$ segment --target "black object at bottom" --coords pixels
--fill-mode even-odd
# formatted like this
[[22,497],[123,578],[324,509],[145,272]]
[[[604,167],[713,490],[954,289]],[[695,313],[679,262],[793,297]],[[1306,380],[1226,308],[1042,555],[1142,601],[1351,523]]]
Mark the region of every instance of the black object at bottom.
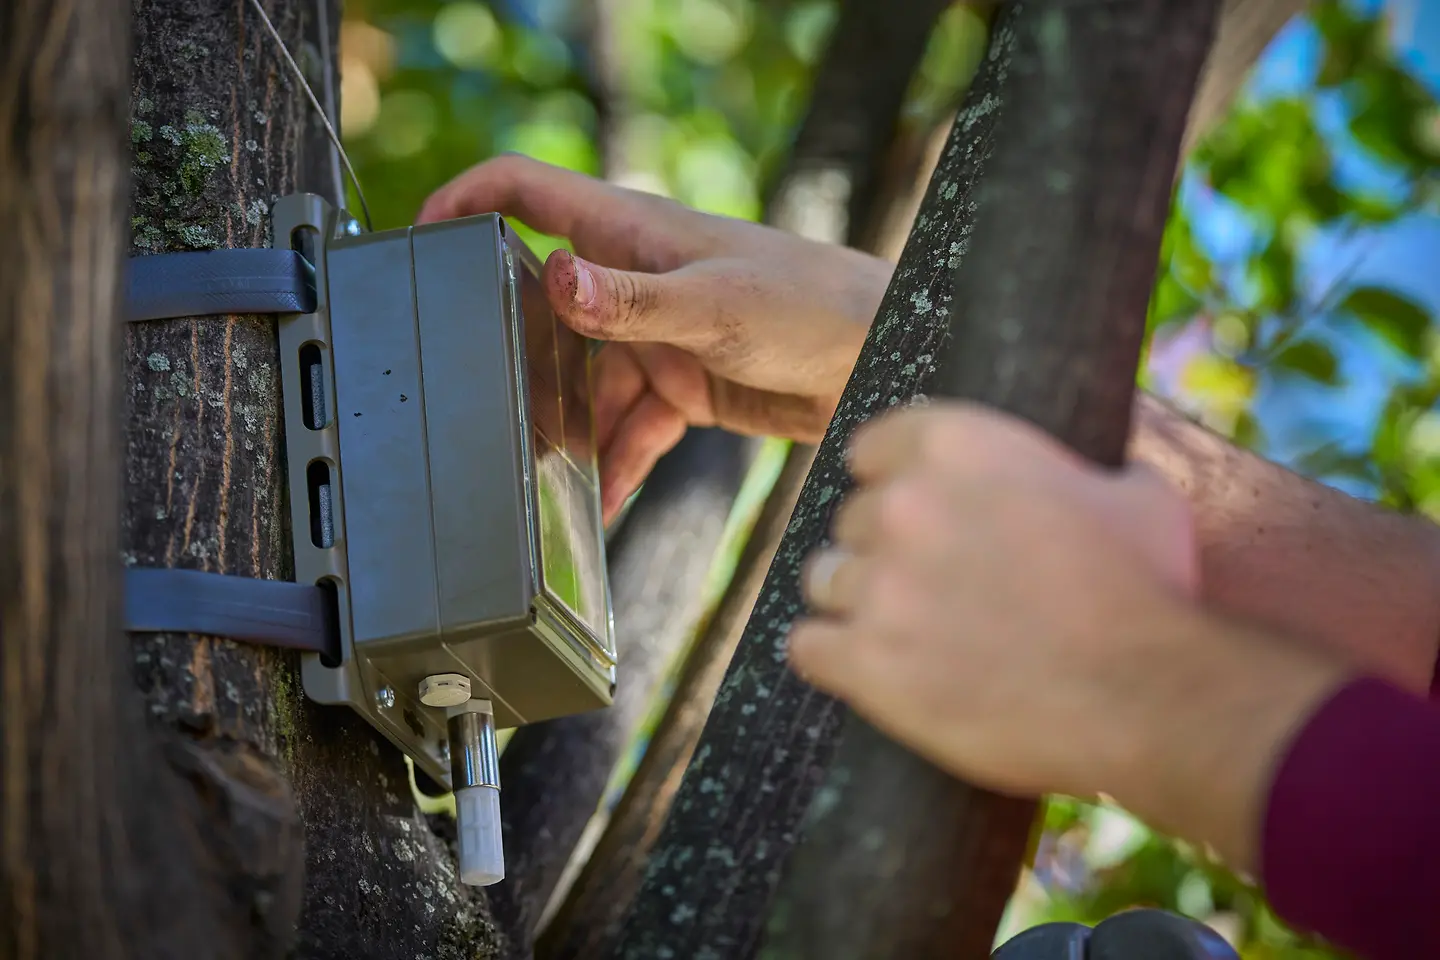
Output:
[[1019,934],[999,947],[992,955],[992,960],[1239,960],[1239,956],[1228,943],[1211,929],[1191,919],[1161,910],[1138,909],[1111,916],[1092,929],[1080,923],[1062,922],[1043,924]]

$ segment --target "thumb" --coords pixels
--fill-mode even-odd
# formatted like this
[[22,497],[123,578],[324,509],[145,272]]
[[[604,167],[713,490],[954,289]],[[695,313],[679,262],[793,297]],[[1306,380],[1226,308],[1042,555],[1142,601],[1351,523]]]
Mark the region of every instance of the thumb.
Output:
[[687,321],[697,307],[685,278],[675,274],[655,274],[611,269],[580,259],[563,250],[556,250],[546,261],[544,272],[548,298],[558,318],[581,335],[599,340],[660,342],[695,348],[707,334],[702,325]]

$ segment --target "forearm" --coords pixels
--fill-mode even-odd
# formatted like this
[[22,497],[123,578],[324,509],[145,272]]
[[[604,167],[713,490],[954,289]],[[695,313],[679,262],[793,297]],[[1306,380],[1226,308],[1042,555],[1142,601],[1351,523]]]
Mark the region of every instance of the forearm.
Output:
[[1188,604],[1160,617],[1139,615],[1135,628],[1166,637],[1151,653],[1156,662],[1135,664],[1137,675],[1147,678],[1118,709],[1113,735],[1128,745],[1101,772],[1108,785],[1099,787],[1159,830],[1212,846],[1236,869],[1254,873],[1260,865],[1261,826],[1275,766],[1308,718],[1352,673],[1341,660],[1324,650]]
[[1440,642],[1440,529],[1423,519],[1407,517],[1345,495],[1239,449],[1151,397],[1141,395],[1130,455],[1158,469],[1189,496],[1196,519],[1205,600],[1217,609],[1319,644],[1409,690],[1428,691]]
[[1358,674],[1325,652],[1192,607],[1153,626],[1184,642],[1162,645],[1164,666],[1146,671],[1150,689],[1135,691],[1129,726],[1136,740],[1126,763],[1107,771],[1116,799],[1159,829],[1216,847],[1232,866],[1258,875],[1273,906],[1285,920],[1372,960],[1440,956],[1440,928],[1432,912],[1440,881],[1440,706],[1383,681]]

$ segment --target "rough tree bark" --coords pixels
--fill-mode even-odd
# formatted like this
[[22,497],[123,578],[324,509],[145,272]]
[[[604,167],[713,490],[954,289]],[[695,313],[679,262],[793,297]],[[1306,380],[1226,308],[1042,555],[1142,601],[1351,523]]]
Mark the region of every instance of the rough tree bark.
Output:
[[[964,252],[973,218],[972,191],[984,174],[1000,106],[1000,85],[1014,33],[998,29],[956,121],[847,392],[798,504],[785,541],[779,551],[649,862],[643,886],[607,956],[744,956],[758,948],[763,918],[802,819],[830,759],[839,714],[833,702],[798,681],[785,667],[786,632],[799,610],[799,568],[809,548],[822,541],[843,485],[839,446],[856,424],[875,412],[914,397],[936,357],[952,306],[952,258]],[[1229,9],[1282,5],[1289,0],[1234,0]],[[1209,62],[1236,62],[1220,47]],[[1008,4],[1000,12],[1007,21],[1021,12]],[[1225,78],[1231,96],[1240,78]],[[1254,41],[1231,32],[1228,42]],[[1214,120],[1196,111],[1190,122]]]
[[[886,12],[867,2],[844,2],[812,85],[810,102],[766,210],[770,224],[819,240],[848,243],[879,220],[881,196],[876,179],[896,132],[905,94],[936,20],[948,5],[947,0],[929,0]],[[692,648],[667,709],[600,840],[541,939],[537,954],[549,958],[602,956],[637,892],[646,860],[736,643],[813,456],[813,447],[797,446],[791,451],[719,608]]]
[[[205,757],[227,750],[246,759],[226,786],[238,791],[241,774],[269,780],[287,774],[304,826],[306,884],[295,952],[306,958],[469,958],[495,955],[497,944],[482,894],[458,884],[448,843],[415,808],[401,756],[348,709],[312,705],[302,694],[294,655],[210,637],[148,635],[134,638],[134,670],[156,724],[176,730]],[[291,576],[275,333],[269,317],[208,317],[133,325],[124,332],[126,506],[122,538],[126,564],[165,565],[280,579]],[[134,0],[132,253],[267,244],[268,208],[276,197],[302,188],[331,194],[334,179],[319,125],[247,0]],[[322,47],[302,41],[318,10],[314,0],[267,0],[264,6],[300,62],[315,65]],[[326,10],[332,51],[340,15],[332,0]]]
[[299,832],[283,781],[225,744],[202,748],[147,726],[119,631],[120,385],[117,324],[126,201],[126,90],[129,14],[125,0],[101,0],[85,5],[28,0],[0,6],[0,226],[6,266],[0,273],[0,622],[0,684],[0,753],[5,787],[0,793],[0,955],[10,958],[238,958],[280,953],[299,907]]
[[[1107,5],[1053,7],[1027,3],[1000,27],[1015,34],[997,90],[999,116],[984,173],[967,199],[976,209],[956,256],[952,301],[965,304],[967,318],[951,324],[936,367],[921,375],[918,392],[979,402],[1027,419],[1096,463],[1118,468],[1125,456],[1145,319],[1186,119],[1221,0],[1118,0]],[[986,958],[1029,845],[1036,803],[972,788],[894,743],[846,710],[836,752],[774,901],[764,958]]]

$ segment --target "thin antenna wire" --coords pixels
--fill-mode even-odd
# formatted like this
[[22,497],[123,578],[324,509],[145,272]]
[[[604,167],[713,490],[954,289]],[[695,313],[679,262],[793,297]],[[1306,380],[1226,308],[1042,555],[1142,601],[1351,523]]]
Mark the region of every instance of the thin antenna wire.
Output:
[[[322,87],[325,114],[333,124],[338,114],[336,102],[334,76],[336,71],[331,69],[333,61],[330,28],[328,17],[328,3],[324,0],[318,0],[315,4],[321,57],[323,82]],[[339,151],[333,149],[329,150],[330,170],[337,202],[345,196],[345,181],[339,158]]]
[[[298,65],[259,0],[250,0],[251,5],[261,19],[267,31],[275,42],[279,50],[300,84],[311,104],[320,118],[329,137],[336,149],[354,185],[362,208],[367,230],[373,230],[369,209],[356,173],[330,120]],[[343,202],[343,197],[336,200]]]

